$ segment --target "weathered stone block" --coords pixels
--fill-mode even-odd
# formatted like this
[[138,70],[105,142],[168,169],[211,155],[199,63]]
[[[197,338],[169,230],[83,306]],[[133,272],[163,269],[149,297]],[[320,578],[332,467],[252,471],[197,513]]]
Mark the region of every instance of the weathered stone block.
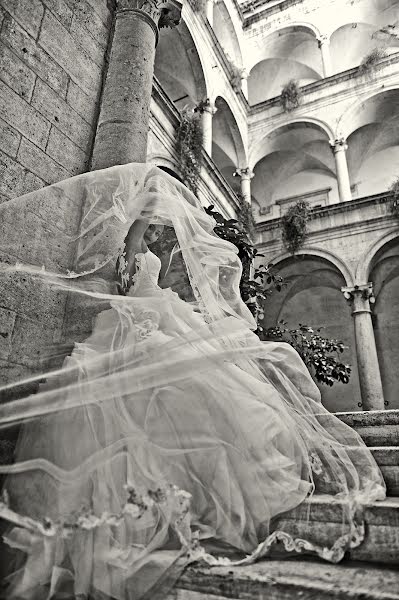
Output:
[[103,67],[106,48],[103,44],[101,44],[92,37],[90,33],[82,23],[78,15],[74,15],[70,28],[71,35],[81,48],[86,57],[92,60],[101,68]]
[[0,278],[0,305],[20,315],[42,323],[49,322],[53,323],[57,322],[57,327],[62,325],[63,321],[66,297],[65,292],[50,289],[44,282],[22,273],[3,275]]
[[2,148],[9,156],[14,158],[17,153],[21,138],[21,135],[13,128],[0,118],[0,138],[2,142]]
[[77,5],[84,5],[86,6],[85,10],[87,11],[91,8],[98,16],[104,25],[109,26],[112,17],[113,5],[109,0],[65,0],[72,9],[75,9]]
[[1,80],[14,90],[18,94],[26,100],[30,101],[35,83],[36,77],[35,73],[28,67],[6,46],[0,42],[0,65],[1,63],[0,76]]
[[16,312],[8,310],[0,307],[0,358],[4,359],[8,359],[11,351],[11,343],[12,335],[14,328],[16,317]]
[[87,170],[87,162],[88,158],[86,153],[56,128],[52,127],[49,138],[49,141],[46,149],[46,153],[63,166],[72,175],[79,174]]
[[54,16],[61,22],[64,27],[69,28],[73,15],[73,11],[64,0],[42,0],[45,6],[50,9]]
[[[7,384],[16,382],[26,378],[33,374],[35,371],[29,368],[25,365],[21,365],[12,363],[9,360],[5,361],[0,359],[0,386],[3,386]],[[23,398],[36,391],[39,383],[31,383],[18,386],[5,391],[0,392],[0,402],[10,401],[10,400]]]
[[0,193],[8,199],[13,198],[42,187],[44,182],[21,165],[0,150]]
[[47,367],[52,346],[55,338],[57,327],[59,327],[59,320],[52,321],[47,318],[45,322],[41,322],[23,317],[17,315],[15,322],[12,338],[12,347],[9,356],[11,362],[25,365],[33,369],[42,366],[43,370]]
[[92,95],[88,95],[76,84],[71,79],[70,81],[67,94],[67,102],[89,125],[94,126],[94,121],[99,102],[99,94]]
[[62,98],[44,82],[38,79],[33,94],[31,103],[38,111],[76,144],[85,151],[91,138],[91,128]]
[[31,36],[35,38],[37,37],[44,12],[44,5],[38,0],[2,0],[2,4],[5,10],[9,12]]
[[96,10],[93,10],[95,4],[100,6],[101,2],[93,2],[89,3],[84,0],[80,0],[79,2],[75,2],[74,9],[74,15],[96,41],[105,48],[108,42],[109,28],[110,23],[104,22],[102,18],[97,14]]
[[60,96],[65,97],[68,81],[68,76],[58,64],[43,50],[32,39],[18,24],[17,22],[8,15],[6,15],[4,21],[0,37],[11,48],[15,54],[29,66],[40,78],[48,83]]
[[9,124],[38,146],[43,149],[45,148],[50,129],[50,123],[45,119],[33,108],[15,92],[11,90],[8,86],[0,81],[0,116]]
[[95,63],[84,56],[72,36],[59,22],[51,13],[46,13],[43,22],[39,38],[39,43],[46,52],[69,74],[72,79],[82,87],[88,94],[92,89],[97,89],[101,82],[102,75],[101,70]]
[[47,184],[52,184],[68,177],[69,175],[68,171],[61,166],[36,146],[24,138],[23,137],[18,153],[18,162],[42,179]]

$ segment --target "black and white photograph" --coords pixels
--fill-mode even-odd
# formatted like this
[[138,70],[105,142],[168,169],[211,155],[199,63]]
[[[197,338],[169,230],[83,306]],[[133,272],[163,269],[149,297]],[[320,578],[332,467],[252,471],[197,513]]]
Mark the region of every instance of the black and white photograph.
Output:
[[0,0],[0,600],[399,600],[399,0]]

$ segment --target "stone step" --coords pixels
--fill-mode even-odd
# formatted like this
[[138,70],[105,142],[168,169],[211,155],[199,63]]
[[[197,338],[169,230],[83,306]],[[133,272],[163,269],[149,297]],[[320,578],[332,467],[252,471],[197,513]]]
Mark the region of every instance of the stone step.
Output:
[[335,414],[339,419],[357,431],[368,446],[399,446],[399,410],[386,410],[382,411],[370,411],[348,412],[340,412]]
[[[348,554],[352,560],[358,560],[376,563],[382,563],[399,566],[399,497],[392,497],[381,501],[375,502],[364,507],[364,517],[366,532],[365,539],[357,548],[353,548]],[[309,539],[325,547],[331,547],[331,541],[340,537],[342,513],[340,509],[340,502],[328,495],[315,495],[296,508],[280,516],[275,527],[289,533],[296,538]]]
[[276,560],[260,561],[252,565],[237,567],[216,567],[194,566],[186,570],[179,580],[175,588],[165,600],[221,600],[227,598],[231,600],[399,600],[399,572],[395,569],[345,561],[337,565],[302,558],[293,560]]
[[399,446],[383,446],[379,447],[371,447],[369,448],[379,466],[385,481],[387,488],[387,494],[390,496],[399,496]]

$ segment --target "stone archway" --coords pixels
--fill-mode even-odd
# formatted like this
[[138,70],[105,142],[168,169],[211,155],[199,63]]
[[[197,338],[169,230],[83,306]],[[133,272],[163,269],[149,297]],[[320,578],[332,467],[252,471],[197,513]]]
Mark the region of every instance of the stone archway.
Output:
[[315,31],[310,26],[300,25],[292,25],[285,28],[277,30],[265,38],[262,49],[258,52],[254,52],[253,63],[251,60],[248,82],[248,97],[250,105],[254,105],[267,99],[280,95],[282,87],[291,79],[296,79],[300,85],[305,85],[323,78],[323,69],[322,60]]
[[208,96],[204,70],[196,45],[186,24],[182,21],[178,28],[165,30],[164,34],[160,37],[156,52],[154,70],[155,75],[170,98],[180,111],[186,106],[193,107]]
[[388,409],[399,409],[397,378],[397,367],[399,359],[399,234],[378,250],[371,260],[369,279],[373,284],[375,300],[373,311],[374,328],[377,350],[385,401],[389,402]]
[[238,193],[240,193],[240,182],[233,175],[237,168],[247,166],[247,161],[245,149],[241,134],[236,120],[226,100],[219,95],[215,102],[216,112],[213,117],[212,157],[218,168],[232,188]]
[[263,215],[268,215],[274,206],[280,206],[282,211],[301,196],[306,196],[308,201],[313,205],[324,205],[336,202],[338,198],[338,191],[335,160],[330,147],[330,139],[326,129],[315,123],[303,120],[290,123],[270,132],[258,145],[256,149],[252,154],[255,175],[252,185],[252,194],[259,207],[258,217],[262,219]]
[[288,323],[289,327],[296,328],[301,324],[308,325],[315,328],[322,327],[321,335],[328,337],[342,340],[348,348],[340,360],[352,365],[352,373],[350,383],[345,385],[337,382],[331,389],[324,385],[319,385],[322,395],[322,404],[332,412],[343,411],[359,410],[358,404],[361,399],[357,368],[357,362],[355,340],[351,312],[341,291],[341,287],[345,286],[347,281],[343,274],[335,264],[323,257],[314,255],[304,249],[302,254],[297,257],[288,257],[272,261],[278,271],[283,277],[287,284],[280,293],[274,292],[272,296],[265,304],[265,314],[264,327],[272,327],[282,319]]

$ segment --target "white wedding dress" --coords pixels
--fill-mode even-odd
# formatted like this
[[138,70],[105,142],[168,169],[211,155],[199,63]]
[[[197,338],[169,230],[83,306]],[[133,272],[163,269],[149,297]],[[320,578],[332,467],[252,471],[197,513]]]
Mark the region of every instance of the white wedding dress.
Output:
[[[7,535],[8,544],[28,554],[26,564],[11,577],[10,598],[50,598],[56,591],[84,597],[129,599],[162,597],[186,564],[202,554],[198,545],[222,548],[249,555],[272,534],[271,521],[276,516],[300,504],[312,492],[317,479],[334,482],[334,474],[344,471],[348,480],[357,480],[357,471],[344,447],[326,431],[322,445],[335,446],[337,465],[324,469],[323,449],[312,426],[306,430],[306,421],[295,407],[295,396],[318,399],[318,392],[296,352],[288,344],[266,343],[269,383],[225,357],[214,337],[196,336],[194,332],[208,328],[201,315],[169,289],[157,287],[161,261],[150,251],[136,256],[137,271],[127,296],[135,299],[134,308],[116,296],[110,309],[99,313],[91,337],[77,345],[65,365],[77,367],[81,387],[67,393],[78,395],[74,408],[26,425],[18,444],[18,466],[8,468],[8,500],[2,504],[1,514],[16,525]],[[122,381],[125,365],[158,364],[157,381],[141,390],[136,380],[126,381],[118,387],[118,377],[112,380],[112,399],[96,404],[96,391],[108,383],[104,373],[117,373]],[[375,463],[354,432],[348,429],[347,435],[362,453],[362,482],[353,484],[370,499],[384,496],[383,483]],[[44,385],[40,391],[62,386],[62,373]],[[117,351],[118,364],[104,366],[101,356],[108,360],[110,351]],[[181,365],[174,382],[168,369]],[[292,410],[283,399],[287,393],[292,395]],[[161,384],[163,368],[168,374],[167,383]],[[342,435],[347,426],[337,422],[337,429]]]
[[[32,600],[67,598],[103,600],[163,600],[186,565],[199,559],[213,565],[224,559],[246,563],[269,555],[276,542],[287,551],[310,551],[328,560],[339,561],[347,549],[362,542],[362,504],[384,497],[385,483],[371,454],[357,434],[323,408],[318,389],[298,354],[287,343],[261,342],[252,330],[256,325],[238,290],[242,269],[235,246],[213,234],[215,223],[203,210],[198,200],[181,184],[152,165],[133,164],[87,173],[0,205],[0,220],[12,224],[14,236],[24,236],[31,211],[36,211],[44,221],[35,232],[35,243],[42,239],[42,253],[36,260],[36,249],[21,247],[20,263],[12,265],[16,240],[10,235],[0,240],[1,256],[9,257],[0,267],[3,288],[22,277],[23,287],[40,302],[58,302],[65,307],[63,324],[66,338],[75,342],[73,351],[60,369],[37,374],[23,383],[45,380],[36,394],[0,405],[0,434],[15,435],[15,426],[21,427],[13,461],[0,466],[6,482],[0,504],[0,517],[10,524],[4,538],[9,549],[4,556],[16,555],[1,598]],[[136,272],[126,297],[110,292],[110,271],[131,225],[140,220],[172,228],[179,252],[159,251],[162,260],[180,256],[181,276],[190,286],[191,296],[159,287],[161,260],[150,251],[136,255]],[[341,528],[330,548],[319,547],[308,528],[294,520],[294,532],[286,530],[288,519],[278,522],[277,516],[297,506],[315,491],[335,495],[341,515]],[[97,313],[90,337],[76,344],[74,321],[80,326]],[[76,219],[62,221],[63,233],[54,224],[54,214],[76,215]],[[312,503],[297,518],[305,522],[312,517]],[[61,257],[51,251],[62,242],[65,251]],[[181,298],[196,298],[192,304]]]

